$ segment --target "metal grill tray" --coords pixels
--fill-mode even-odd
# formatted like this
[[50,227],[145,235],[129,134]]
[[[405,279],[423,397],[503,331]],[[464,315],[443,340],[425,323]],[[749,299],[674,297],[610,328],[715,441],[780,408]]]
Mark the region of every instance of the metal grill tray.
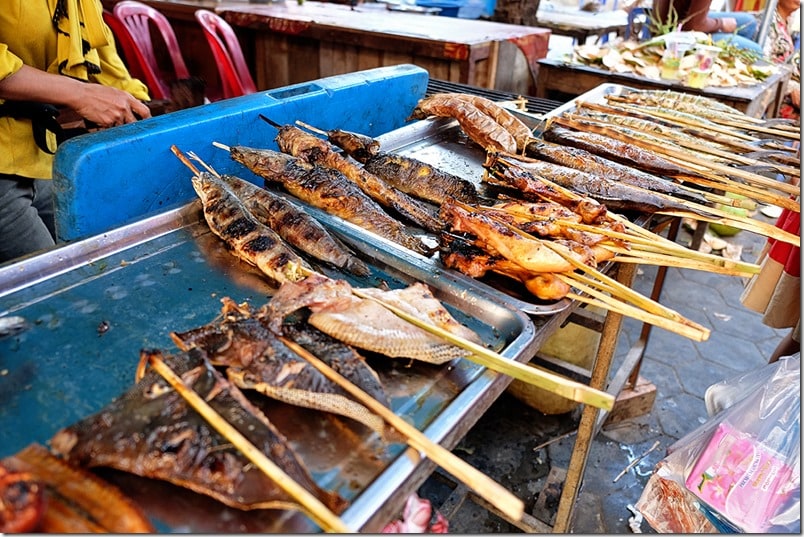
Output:
[[[14,315],[26,318],[26,330],[0,339],[0,457],[11,455],[32,442],[46,443],[59,429],[98,411],[132,385],[141,348],[175,349],[168,333],[197,327],[212,321],[220,312],[220,299],[225,296],[260,307],[274,292],[256,270],[236,259],[209,229],[196,201],[182,207],[0,268],[0,316]],[[321,487],[337,491],[352,503],[341,517],[351,528],[360,529],[417,468],[417,461],[402,455],[404,444],[387,444],[361,426],[341,418],[264,399],[261,404],[269,417],[290,440]],[[361,255],[372,267],[372,275],[359,281],[332,270],[322,270],[332,277],[343,277],[359,288],[387,284],[396,289],[417,280],[426,283],[459,321],[478,332],[485,343],[510,359],[527,360],[534,351],[535,330],[530,318],[498,294],[492,295],[462,279],[422,264],[415,257],[390,250],[382,240],[355,234],[347,227],[339,227],[336,234],[350,245],[361,244]],[[459,424],[478,417],[474,409],[498,374],[461,359],[443,367],[367,356],[386,386],[393,410],[439,443]],[[316,529],[299,513],[276,511],[241,512],[170,484],[113,471],[98,470],[141,504],[160,531],[193,532],[302,532]]]

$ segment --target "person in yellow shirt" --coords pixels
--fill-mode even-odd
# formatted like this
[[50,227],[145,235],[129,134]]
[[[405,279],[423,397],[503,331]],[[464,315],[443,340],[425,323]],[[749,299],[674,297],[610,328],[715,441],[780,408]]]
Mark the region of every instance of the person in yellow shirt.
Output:
[[57,144],[58,123],[54,120],[59,108],[71,110],[86,121],[103,128],[116,126],[150,117],[150,110],[144,102],[150,100],[147,88],[141,81],[132,78],[116,50],[113,35],[103,20],[101,0],[5,0],[0,11],[0,148],[0,263],[52,246],[56,239],[51,181],[53,158]]

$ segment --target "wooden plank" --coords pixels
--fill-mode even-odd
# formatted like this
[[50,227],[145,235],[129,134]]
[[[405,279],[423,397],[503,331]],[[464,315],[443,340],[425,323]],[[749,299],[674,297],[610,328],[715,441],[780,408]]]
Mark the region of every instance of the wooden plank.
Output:
[[645,415],[650,413],[653,407],[656,398],[657,392],[656,386],[651,382],[640,375],[635,385],[631,388],[625,388],[617,396],[614,407],[609,414],[606,420],[607,424],[614,423],[628,419]]

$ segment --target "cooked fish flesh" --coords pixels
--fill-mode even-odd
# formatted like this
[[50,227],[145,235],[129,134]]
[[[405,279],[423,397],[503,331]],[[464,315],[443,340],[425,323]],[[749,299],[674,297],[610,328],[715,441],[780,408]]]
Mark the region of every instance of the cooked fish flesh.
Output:
[[242,202],[248,211],[258,220],[273,229],[288,243],[318,260],[324,261],[358,276],[367,276],[370,272],[370,268],[339,240],[328,232],[324,226],[300,207],[278,195],[241,178],[231,175],[220,176]]
[[[240,509],[299,509],[297,502],[214,429],[155,371],[149,369],[138,383],[97,413],[59,431],[50,441],[53,451],[76,465],[88,467],[110,467],[144,477],[164,480],[216,499],[229,506]],[[317,485],[287,440],[258,408],[253,406],[237,387],[226,381],[209,363],[201,350],[193,348],[188,352],[162,357],[166,364],[219,414],[294,480],[314,495],[333,512],[342,513],[347,502],[336,493],[324,490]]]
[[269,227],[256,220],[246,209],[243,204],[221,179],[209,173],[203,173],[193,177],[192,184],[202,203],[204,216],[211,230],[222,239],[239,258],[257,267],[265,274],[276,282],[295,281],[303,277],[305,267],[309,268],[305,262],[283,242],[280,236]]
[[369,197],[354,183],[337,170],[320,166],[314,166],[285,153],[269,150],[235,146],[230,149],[231,157],[268,181],[281,184],[290,194],[311,205],[350,222],[418,253],[428,255],[433,252],[421,239],[408,232],[403,224],[384,212],[381,206]]

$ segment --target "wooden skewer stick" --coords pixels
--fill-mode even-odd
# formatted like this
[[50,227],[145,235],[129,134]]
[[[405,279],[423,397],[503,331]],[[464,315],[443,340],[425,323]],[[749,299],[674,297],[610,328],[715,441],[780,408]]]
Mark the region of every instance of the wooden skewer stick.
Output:
[[325,506],[322,502],[289,476],[235,428],[224,419],[211,407],[197,393],[187,386],[179,376],[157,356],[151,355],[148,362],[211,426],[228,440],[271,479],[302,506],[307,514],[324,530],[330,532],[355,533],[343,521]]
[[351,291],[358,297],[373,300],[408,322],[446,340],[450,343],[470,352],[465,358],[469,360],[492,370],[541,388],[574,401],[583,403],[606,410],[613,408],[614,397],[609,394],[549,372],[530,367],[510,359],[508,359],[493,351],[409,314],[403,310],[376,297],[360,292],[357,288]]
[[688,174],[675,176],[675,179],[696,184],[707,187],[746,196],[754,200],[759,201],[800,212],[800,205],[794,200],[782,195],[776,194],[764,189],[751,185],[736,182],[715,174],[701,167],[695,167],[678,159],[671,157],[665,157],[670,161],[680,165],[686,166],[699,175],[692,175]]
[[741,217],[738,215],[728,215],[727,212],[725,217],[707,217],[700,215],[693,216],[686,212],[669,210],[665,211],[661,211],[660,214],[679,217],[688,217],[711,223],[719,223],[733,226],[784,242],[790,244],[800,247],[800,236],[794,234],[772,225],[747,217]]
[[613,479],[613,482],[617,482],[621,478],[629,471],[633,468],[642,460],[648,455],[657,449],[660,445],[660,441],[656,440],[654,443],[651,448],[650,448],[632,462]]
[[385,419],[389,424],[406,437],[409,445],[425,455],[512,519],[520,521],[524,512],[524,505],[522,501],[495,481],[427,437],[421,432],[388,409],[297,343],[284,337],[278,338],[289,348],[312,365],[330,380],[337,384],[370,410]]

